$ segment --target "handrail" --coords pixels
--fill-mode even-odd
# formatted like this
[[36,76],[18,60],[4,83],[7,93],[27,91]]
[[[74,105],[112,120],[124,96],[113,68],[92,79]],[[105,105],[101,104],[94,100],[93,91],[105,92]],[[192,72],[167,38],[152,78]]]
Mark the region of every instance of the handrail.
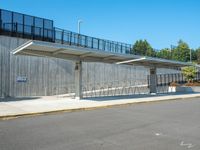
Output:
[[0,34],[6,34],[6,35],[10,34],[12,36],[17,36],[35,40],[39,40],[64,44],[71,45],[73,45],[81,47],[90,48],[104,51],[108,51],[118,53],[130,54],[130,53],[132,46],[131,44],[127,44],[114,41],[106,40],[88,36],[76,33],[71,31],[59,29],[59,28],[50,29],[33,26],[25,25],[17,23],[3,23],[2,26],[2,30],[5,31]]

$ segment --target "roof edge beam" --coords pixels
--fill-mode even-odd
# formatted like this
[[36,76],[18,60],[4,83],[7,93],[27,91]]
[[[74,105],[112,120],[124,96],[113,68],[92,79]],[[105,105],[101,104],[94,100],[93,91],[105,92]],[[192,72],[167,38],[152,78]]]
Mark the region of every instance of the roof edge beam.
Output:
[[125,61],[118,62],[115,64],[124,64],[128,63],[141,61],[146,59],[147,58],[143,57],[138,59],[133,59]]

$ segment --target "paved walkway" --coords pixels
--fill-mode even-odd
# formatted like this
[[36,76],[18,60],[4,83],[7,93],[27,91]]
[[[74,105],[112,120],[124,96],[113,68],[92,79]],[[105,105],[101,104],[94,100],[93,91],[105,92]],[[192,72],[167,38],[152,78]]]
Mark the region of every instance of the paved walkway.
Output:
[[94,98],[90,98],[86,99],[78,100],[67,98],[61,98],[56,96],[46,97],[40,97],[20,98],[16,98],[0,99],[0,118],[13,117],[31,115],[33,115],[45,113],[52,113],[62,111],[70,111],[83,110],[92,109],[100,107],[100,108],[113,106],[144,102],[160,101],[178,99],[200,97],[200,93],[191,93],[189,94],[169,94],[149,95],[127,96],[108,97]]

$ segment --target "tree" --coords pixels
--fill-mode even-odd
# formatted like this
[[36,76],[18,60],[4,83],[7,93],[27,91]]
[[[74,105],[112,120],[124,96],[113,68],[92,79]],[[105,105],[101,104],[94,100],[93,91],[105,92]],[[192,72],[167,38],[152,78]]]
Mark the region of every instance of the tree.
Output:
[[191,66],[190,67],[186,67],[182,68],[182,72],[188,83],[189,82],[193,82],[194,79],[196,75],[197,71],[195,67]]
[[179,40],[178,45],[178,46],[173,49],[172,52],[172,57],[174,60],[181,61],[189,61],[190,59],[190,49],[187,43],[182,41],[183,40]]
[[155,56],[155,52],[151,46],[147,41],[148,40],[137,40],[133,46],[131,53],[134,54],[138,55],[151,56]]
[[156,56],[160,58],[169,59],[171,58],[171,49],[167,48],[163,49],[159,51],[158,50]]
[[200,48],[196,49],[197,62],[199,65],[200,63]]
[[[192,61],[197,63],[197,50],[192,49],[191,51],[192,53]],[[200,56],[200,55],[199,54],[199,56]]]

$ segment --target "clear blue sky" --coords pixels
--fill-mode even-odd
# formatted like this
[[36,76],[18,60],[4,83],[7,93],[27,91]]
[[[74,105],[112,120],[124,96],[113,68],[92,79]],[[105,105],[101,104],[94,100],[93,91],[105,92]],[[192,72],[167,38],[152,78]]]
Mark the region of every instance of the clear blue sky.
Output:
[[167,47],[170,47],[170,44],[176,45],[177,41],[181,39],[188,43],[191,48],[195,48],[200,47],[200,0],[0,0],[0,8],[19,12],[47,18],[54,20],[56,26],[69,30],[77,31],[77,20],[81,18],[84,22],[81,27],[81,33],[88,35],[132,44],[139,39],[147,39],[154,48],[159,49]]

